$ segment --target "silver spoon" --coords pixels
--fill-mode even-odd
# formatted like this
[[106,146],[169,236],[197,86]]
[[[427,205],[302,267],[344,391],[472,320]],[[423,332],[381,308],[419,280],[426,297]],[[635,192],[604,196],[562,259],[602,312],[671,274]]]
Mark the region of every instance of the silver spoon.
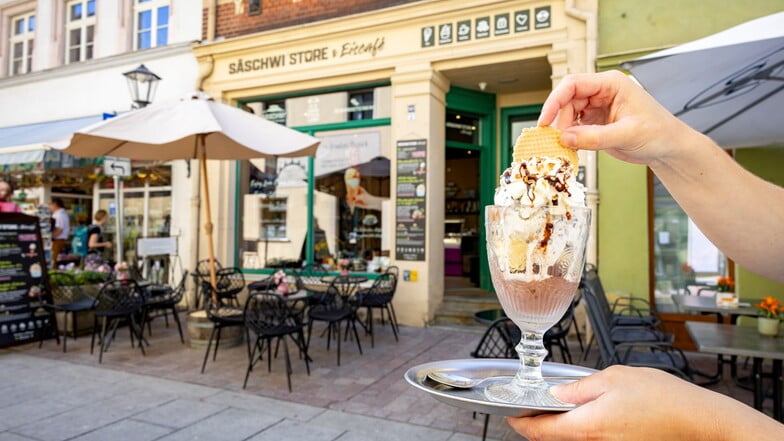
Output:
[[[490,377],[478,379],[470,378],[454,373],[448,372],[431,371],[426,375],[432,380],[451,387],[462,389],[468,389],[473,388],[486,381],[499,378],[500,377]],[[579,376],[545,376],[544,379],[549,382],[560,382],[575,381],[584,377]]]

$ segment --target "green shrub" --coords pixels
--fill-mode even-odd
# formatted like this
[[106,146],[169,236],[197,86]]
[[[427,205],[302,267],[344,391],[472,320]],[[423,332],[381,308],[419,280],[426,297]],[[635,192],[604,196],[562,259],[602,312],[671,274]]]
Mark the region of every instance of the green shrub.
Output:
[[[89,285],[103,283],[108,279],[109,275],[110,274],[101,272],[91,271],[57,270],[59,271],[49,271],[50,284],[53,286],[63,286],[71,284],[71,279],[77,285]],[[69,273],[71,277],[64,275]]]

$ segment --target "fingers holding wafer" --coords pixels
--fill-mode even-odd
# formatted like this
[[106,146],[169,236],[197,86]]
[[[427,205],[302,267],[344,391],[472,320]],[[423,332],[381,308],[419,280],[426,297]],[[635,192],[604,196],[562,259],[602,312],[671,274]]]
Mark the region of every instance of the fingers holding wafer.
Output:
[[558,157],[567,160],[577,168],[579,161],[577,152],[570,148],[563,146],[560,141],[561,135],[561,131],[552,127],[532,127],[524,129],[516,142],[513,153],[513,160],[516,162],[521,162],[532,157]]

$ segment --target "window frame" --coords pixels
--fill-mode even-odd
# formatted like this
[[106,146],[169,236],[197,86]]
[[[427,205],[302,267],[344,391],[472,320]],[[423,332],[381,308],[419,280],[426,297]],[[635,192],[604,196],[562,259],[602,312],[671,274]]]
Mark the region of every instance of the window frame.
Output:
[[[349,86],[340,86],[311,91],[304,93],[296,93],[241,99],[236,103],[238,108],[257,102],[269,103],[280,101],[284,101],[289,98],[313,96],[335,92],[353,92],[361,90],[372,90],[377,88],[390,86],[390,82],[381,82],[361,85]],[[349,130],[374,127],[391,126],[391,117],[375,117],[375,109],[373,119],[349,120],[343,122],[293,126],[286,126],[292,129],[314,136],[317,132],[328,131]],[[312,261],[314,225],[312,212],[315,186],[315,178],[314,174],[315,166],[314,157],[309,157],[308,162],[308,201],[306,215],[309,220],[306,236],[306,259]],[[265,275],[273,273],[276,269],[268,268],[253,268],[243,267],[242,271],[246,274],[254,274]],[[236,173],[235,187],[239,195],[241,193],[243,173]],[[240,251],[241,247],[237,246],[234,257],[234,261],[240,264],[244,264],[244,257]],[[242,232],[240,228],[235,228],[234,240],[236,244],[242,243]],[[238,202],[235,206],[235,219],[241,219],[243,206]],[[374,273],[361,273],[371,279],[375,279],[378,275]],[[234,165],[241,171],[243,161],[237,160]]]
[[[65,45],[64,64],[76,63],[89,60],[95,58],[95,34],[97,10],[98,5],[97,0],[70,0],[66,3],[65,16],[65,35],[64,41]],[[78,29],[80,31],[79,54],[78,60],[70,60],[71,50],[77,47],[71,44],[71,31]],[[76,4],[81,4],[84,12],[81,18],[74,20],[70,18],[72,6]],[[87,15],[87,5],[93,1],[95,12],[91,15]],[[92,26],[92,40],[87,41],[88,29]],[[87,53],[88,46],[93,50],[88,58]]]
[[[171,17],[171,0],[134,0],[133,11],[134,22],[133,25],[133,50],[141,50],[148,49],[169,44],[170,39]],[[139,28],[140,22],[140,14],[147,11],[151,12],[150,27],[144,31],[150,33],[150,47],[140,47],[139,42],[139,36],[141,32]],[[166,7],[169,15],[165,26],[158,26],[158,14],[161,7]],[[158,30],[166,28],[166,44],[158,44]]]
[[[647,167],[647,202],[648,208],[647,223],[648,245],[648,279],[649,285],[648,300],[652,308],[656,309],[661,313],[675,313],[671,309],[670,305],[657,304],[657,298],[656,293],[658,280],[656,271],[657,261],[655,249],[657,240],[655,224],[656,220],[656,195],[654,194],[655,182],[656,177],[651,169]],[[734,261],[725,255],[719,250],[719,252],[724,258],[724,264],[720,265],[721,269],[719,276],[725,276],[735,279],[735,266]],[[724,150],[727,154],[732,155],[730,151]],[[662,277],[662,281],[666,282],[668,279]],[[686,213],[686,219],[691,219]],[[704,278],[704,275],[696,275]]]
[[[23,75],[32,71],[32,63],[34,47],[35,31],[35,23],[32,30],[29,29],[30,18],[35,22],[36,16],[35,11],[28,11],[10,17],[10,30],[8,50],[8,57],[9,61],[8,70],[8,76],[14,76]],[[15,44],[22,43],[23,50],[21,59],[22,63],[22,67],[19,72],[14,72],[14,63],[20,59],[15,57],[14,52]],[[16,34],[16,22],[19,20],[24,20],[25,26],[25,31],[20,34]]]

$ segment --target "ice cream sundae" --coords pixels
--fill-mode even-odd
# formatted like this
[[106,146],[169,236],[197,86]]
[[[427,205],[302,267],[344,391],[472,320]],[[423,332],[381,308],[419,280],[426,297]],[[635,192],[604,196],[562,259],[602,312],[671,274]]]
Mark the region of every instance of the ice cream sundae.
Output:
[[590,221],[590,210],[586,208],[584,187],[576,179],[578,160],[577,151],[559,145],[560,131],[547,127],[536,127],[523,130],[515,145],[512,165],[502,173],[495,195],[495,205],[486,208],[487,247],[492,279],[500,302],[505,312],[522,331],[524,344],[518,345],[517,349],[523,360],[520,371],[511,383],[487,387],[486,395],[490,400],[525,404],[554,405],[558,402],[546,392],[549,386],[541,377],[541,364],[546,352],[542,343],[543,333],[557,322],[571,304],[583,270],[584,252]]

